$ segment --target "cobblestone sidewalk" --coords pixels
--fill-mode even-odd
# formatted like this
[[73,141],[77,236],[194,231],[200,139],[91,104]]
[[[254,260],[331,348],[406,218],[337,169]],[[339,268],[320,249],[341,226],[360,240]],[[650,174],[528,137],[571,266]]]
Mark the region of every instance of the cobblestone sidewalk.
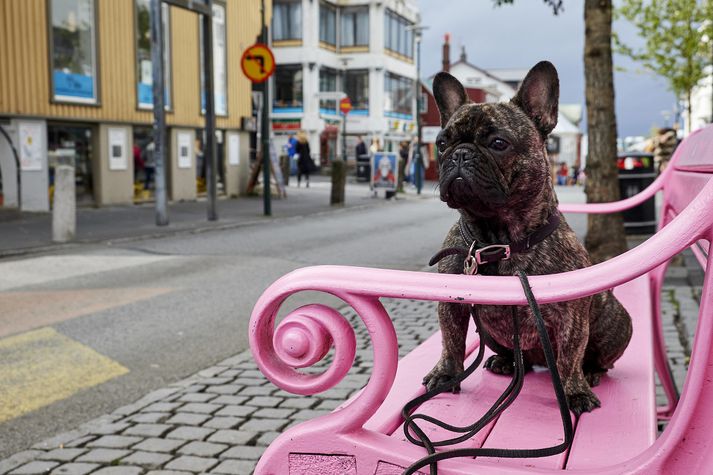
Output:
[[[266,446],[284,429],[305,420],[330,412],[364,385],[368,379],[371,366],[371,351],[365,328],[350,309],[343,313],[351,320],[356,331],[358,344],[355,364],[348,376],[336,387],[324,393],[311,397],[293,395],[280,390],[267,381],[257,368],[248,352],[241,353],[170,387],[153,392],[135,403],[118,409],[111,414],[92,421],[71,432],[50,439],[0,462],[0,474],[25,475],[45,473],[71,475],[184,475],[200,473],[249,475]],[[664,289],[664,329],[674,376],[679,387],[683,384],[690,354],[689,346],[698,310],[699,289],[680,280]],[[384,301],[396,327],[402,356],[435,332],[438,327],[434,302],[400,301]],[[659,387],[657,395],[663,397]]]

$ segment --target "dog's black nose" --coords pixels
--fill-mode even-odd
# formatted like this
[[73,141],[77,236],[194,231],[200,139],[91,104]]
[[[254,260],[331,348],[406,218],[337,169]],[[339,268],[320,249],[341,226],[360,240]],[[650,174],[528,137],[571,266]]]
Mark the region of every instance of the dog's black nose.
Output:
[[453,159],[459,164],[461,164],[466,161],[470,159],[472,155],[470,151],[466,149],[462,148],[458,149],[456,149],[453,153]]

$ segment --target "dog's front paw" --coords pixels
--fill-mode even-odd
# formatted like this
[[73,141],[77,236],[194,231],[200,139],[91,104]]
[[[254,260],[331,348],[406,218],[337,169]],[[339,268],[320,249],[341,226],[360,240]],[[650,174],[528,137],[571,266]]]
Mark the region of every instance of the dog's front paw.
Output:
[[587,389],[567,396],[568,404],[571,411],[577,415],[579,415],[585,412],[589,412],[602,405],[596,395],[592,391]]
[[593,370],[589,371],[585,369],[584,374],[585,378],[588,383],[590,387],[595,387],[599,385],[601,377],[607,373],[606,369]]
[[514,370],[514,366],[512,358],[510,358],[500,355],[495,354],[488,358],[485,363],[484,367],[490,371],[496,374],[509,375],[513,374]]
[[441,359],[436,365],[423,379],[423,385],[430,391],[438,388],[447,387],[454,393],[460,392],[460,384],[457,378],[462,372],[462,368],[459,369],[453,360],[449,359]]

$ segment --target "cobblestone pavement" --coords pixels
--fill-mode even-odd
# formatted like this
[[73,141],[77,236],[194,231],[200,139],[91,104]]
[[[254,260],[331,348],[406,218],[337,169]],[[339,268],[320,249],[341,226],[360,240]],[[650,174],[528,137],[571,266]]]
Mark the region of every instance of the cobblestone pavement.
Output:
[[[365,384],[370,374],[371,352],[365,328],[351,310],[343,310],[356,329],[358,346],[354,368],[340,384],[326,392],[312,397],[297,396],[282,391],[267,381],[257,368],[248,352],[241,353],[170,387],[153,392],[135,403],[118,409],[111,414],[92,421],[71,432],[57,436],[0,462],[0,474],[24,475],[45,473],[71,475],[95,474],[100,475],[170,475],[203,473],[248,475],[252,470],[265,447],[287,427],[331,411]],[[685,267],[672,267],[664,292],[664,329],[674,376],[679,386],[683,384],[697,315],[700,284],[691,282]],[[384,301],[398,332],[401,356],[405,354],[437,330],[435,303],[415,301]]]

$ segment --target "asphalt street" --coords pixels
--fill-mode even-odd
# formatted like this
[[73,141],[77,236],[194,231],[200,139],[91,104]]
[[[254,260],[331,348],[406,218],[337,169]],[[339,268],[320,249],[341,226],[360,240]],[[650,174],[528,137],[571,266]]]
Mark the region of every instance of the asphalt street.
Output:
[[[359,265],[410,270],[422,270],[457,217],[429,190],[420,197],[394,201],[374,200],[371,205],[293,218],[281,218],[248,226],[120,243],[86,244],[67,250],[19,259],[0,261],[0,362],[0,381],[0,459],[136,400],[151,391],[177,381],[247,349],[247,325],[252,307],[263,290],[277,278],[299,267],[321,264]],[[281,308],[284,312],[306,303],[338,303],[324,294],[305,293],[293,297]],[[581,189],[561,190],[561,201],[582,201]],[[573,227],[581,232],[584,223],[572,217]]]

